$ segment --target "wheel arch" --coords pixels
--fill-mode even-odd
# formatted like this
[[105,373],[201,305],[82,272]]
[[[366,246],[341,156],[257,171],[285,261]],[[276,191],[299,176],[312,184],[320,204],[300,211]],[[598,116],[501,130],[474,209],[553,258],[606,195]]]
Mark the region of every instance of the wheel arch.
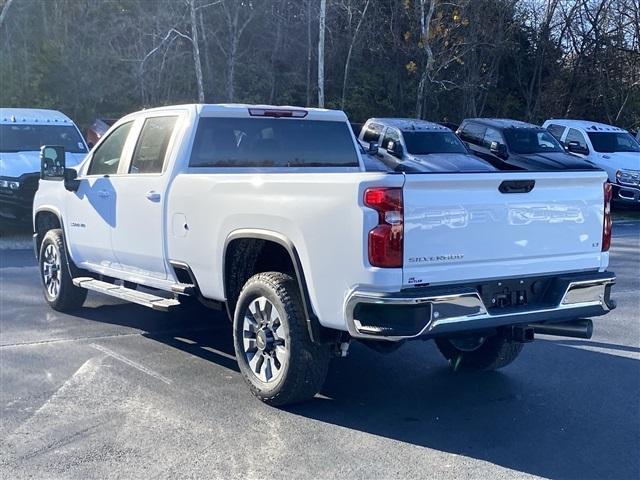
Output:
[[34,246],[36,259],[39,259],[39,252],[44,237],[47,232],[52,229],[58,228],[62,229],[63,239],[65,238],[65,231],[62,217],[59,211],[53,207],[43,207],[34,212],[33,217],[34,241]]
[[233,318],[235,307],[233,289],[231,285],[229,258],[230,247],[240,240],[259,240],[277,245],[285,251],[291,264],[300,292],[309,335],[314,342],[325,343],[333,340],[333,335],[329,335],[330,329],[322,327],[318,318],[314,311],[311,300],[303,267],[295,245],[288,237],[278,232],[261,229],[240,229],[232,232],[226,238],[223,250],[222,259],[223,285],[229,317]]

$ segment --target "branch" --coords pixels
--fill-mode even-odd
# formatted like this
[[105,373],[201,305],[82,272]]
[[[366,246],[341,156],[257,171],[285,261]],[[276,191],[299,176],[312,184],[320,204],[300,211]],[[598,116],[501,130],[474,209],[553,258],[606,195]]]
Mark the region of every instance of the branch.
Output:
[[157,46],[147,53],[141,62],[140,67],[140,75],[142,75],[143,68],[146,61],[149,58],[161,48],[165,43],[165,42],[169,41],[169,44],[179,36],[188,40],[193,44],[193,40],[189,36],[182,33],[175,28],[171,28]]
[[13,1],[14,0],[6,0],[5,4],[0,13],[0,27],[1,29],[4,22],[6,17],[9,9]]

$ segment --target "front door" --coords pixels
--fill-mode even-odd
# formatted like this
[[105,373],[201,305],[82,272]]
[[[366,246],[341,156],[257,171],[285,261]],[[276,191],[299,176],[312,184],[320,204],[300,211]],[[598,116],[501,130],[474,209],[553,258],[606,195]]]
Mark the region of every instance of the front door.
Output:
[[174,131],[179,116],[165,114],[161,116],[152,116],[139,120],[142,122],[130,162],[124,174],[115,178],[113,183],[116,196],[115,215],[118,221],[118,228],[112,231],[113,249],[121,270],[130,274],[159,279],[167,279],[167,274],[164,249],[165,245],[164,217],[166,200],[165,196],[169,174],[166,170],[166,159],[169,155]]
[[65,233],[68,238],[67,244],[73,259],[79,266],[90,265],[118,268],[113,252],[111,238],[112,233],[118,225],[115,212],[116,196],[113,181],[118,171],[119,164],[126,154],[126,148],[133,121],[119,126],[104,139],[91,155],[88,167],[79,173],[80,186],[76,192],[71,192],[66,196]]

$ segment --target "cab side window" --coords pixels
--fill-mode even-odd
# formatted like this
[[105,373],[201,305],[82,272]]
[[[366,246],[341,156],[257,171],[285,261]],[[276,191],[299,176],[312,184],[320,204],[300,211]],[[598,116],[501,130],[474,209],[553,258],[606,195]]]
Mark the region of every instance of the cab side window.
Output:
[[135,148],[129,171],[130,174],[158,173],[162,173],[168,145],[170,141],[178,116],[167,116],[165,117],[155,117],[146,119],[143,126]]
[[484,138],[482,143],[484,147],[488,149],[491,148],[491,143],[496,142],[500,144],[506,144],[500,132],[497,130],[491,128],[487,128]]
[[550,124],[547,128],[548,131],[559,141],[560,141],[565,130],[565,127],[561,125],[554,124]]
[[370,123],[367,127],[364,133],[363,138],[363,142],[379,142],[380,136],[382,132],[382,126],[374,123]]
[[381,146],[384,150],[385,149],[387,148],[390,142],[399,143],[400,141],[400,136],[398,132],[393,128],[388,128],[385,133]]
[[134,121],[123,124],[116,128],[97,148],[94,152],[91,161],[87,174],[90,175],[109,175],[117,173],[118,168],[124,147]]
[[579,131],[575,129],[570,129],[565,140],[565,144],[567,145],[571,142],[578,142],[579,145],[588,151],[588,146],[585,138],[583,134]]
[[484,126],[470,122],[468,122],[462,126],[459,132],[459,135],[462,140],[475,144],[480,145],[482,142],[485,135],[486,130],[488,130]]

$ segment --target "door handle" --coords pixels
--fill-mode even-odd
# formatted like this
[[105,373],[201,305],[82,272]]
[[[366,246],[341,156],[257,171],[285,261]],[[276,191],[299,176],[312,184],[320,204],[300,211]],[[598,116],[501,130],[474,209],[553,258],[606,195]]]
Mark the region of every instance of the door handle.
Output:
[[152,190],[148,192],[145,195],[147,199],[153,202],[157,202],[160,201],[161,196],[160,193],[155,192],[155,191]]
[[105,190],[99,190],[98,193],[98,197],[101,198],[105,199],[110,197],[110,195],[109,191]]

